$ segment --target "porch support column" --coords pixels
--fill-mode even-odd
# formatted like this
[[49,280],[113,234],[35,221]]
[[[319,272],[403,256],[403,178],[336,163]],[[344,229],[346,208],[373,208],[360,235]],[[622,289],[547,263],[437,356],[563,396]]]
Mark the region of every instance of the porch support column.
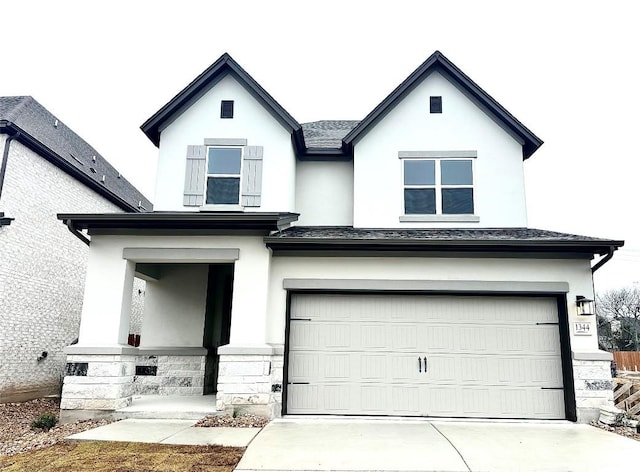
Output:
[[218,348],[219,364],[216,400],[217,409],[229,413],[250,413],[270,417],[280,416],[281,409],[282,368],[283,358],[282,350],[267,343],[267,311],[271,253],[260,238],[242,246],[239,259],[235,262],[230,335],[230,344]]
[[262,241],[258,240],[253,244],[242,247],[239,259],[235,262],[230,333],[230,345],[237,346],[264,346],[266,342],[266,330],[269,278],[271,254]]
[[110,244],[98,236],[93,238],[89,253],[88,264],[78,346],[108,346],[127,345],[128,334],[135,267],[135,262],[123,259],[122,248],[118,245]]

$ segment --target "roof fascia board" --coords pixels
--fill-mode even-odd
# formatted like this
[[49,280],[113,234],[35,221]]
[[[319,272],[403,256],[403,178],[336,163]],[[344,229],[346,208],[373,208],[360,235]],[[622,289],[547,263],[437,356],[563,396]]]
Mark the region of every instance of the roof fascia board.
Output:
[[8,129],[12,130],[12,134],[16,133],[16,140],[71,176],[99,194],[125,211],[129,211],[139,213],[140,209],[130,204],[114,193],[73,166],[38,140],[23,130],[18,126],[11,122],[4,121],[0,126],[0,133],[6,133]]
[[529,157],[544,143],[494,99],[481,88],[442,54],[436,51],[404,81],[350,132],[344,137],[343,142],[347,145],[353,145],[360,139],[418,85],[432,73],[436,71],[440,73],[452,83],[477,105],[482,105],[481,109],[486,113],[512,135],[518,136],[518,140],[523,146],[523,160]]
[[289,238],[267,237],[264,241],[268,247],[275,251],[359,251],[395,251],[450,252],[503,253],[507,252],[544,253],[560,253],[601,254],[608,252],[612,246],[621,247],[624,243],[620,241],[534,241],[508,240],[504,241],[452,240],[409,240],[405,239],[367,240],[331,239],[313,240],[309,238]]
[[302,126],[263,88],[236,62],[229,55],[225,53],[142,125],[141,129],[155,145],[159,147],[160,132],[181,114],[190,105],[208,91],[226,75],[230,74],[255,98],[290,132],[296,132]]
[[380,103],[355,127],[343,138],[343,145],[352,146],[358,141],[389,112],[394,108],[397,103],[401,100],[421,82],[420,77],[427,78],[432,72],[431,68],[434,64],[436,60],[434,53],[420,66],[415,70],[395,89]]
[[303,152],[298,154],[299,160],[304,161],[349,161],[353,160],[353,154],[348,152],[341,148],[329,149],[331,148],[308,148]]
[[256,230],[271,231],[279,231],[289,226],[292,222],[296,221],[299,215],[294,213],[237,213],[229,214],[221,213],[209,214],[197,212],[185,212],[181,213],[140,213],[135,215],[129,214],[57,214],[58,218],[67,224],[71,223],[76,229],[83,229],[104,234],[123,234],[129,231],[136,233],[140,231],[162,232],[170,230],[204,232],[231,230]]

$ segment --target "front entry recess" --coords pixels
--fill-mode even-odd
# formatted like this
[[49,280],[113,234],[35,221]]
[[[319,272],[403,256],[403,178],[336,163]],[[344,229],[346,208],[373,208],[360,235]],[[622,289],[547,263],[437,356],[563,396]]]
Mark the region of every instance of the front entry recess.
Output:
[[287,399],[287,414],[382,415],[500,418],[564,419],[565,413],[557,305],[555,298],[470,296],[327,294],[295,294],[291,296]]

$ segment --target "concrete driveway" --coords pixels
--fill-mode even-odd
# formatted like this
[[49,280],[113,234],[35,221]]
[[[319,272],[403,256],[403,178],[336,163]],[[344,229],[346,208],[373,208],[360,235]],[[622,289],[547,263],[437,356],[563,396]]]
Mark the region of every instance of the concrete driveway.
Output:
[[257,435],[250,444],[236,471],[316,471],[322,470],[341,471],[453,471],[457,472],[496,471],[514,472],[537,471],[593,471],[636,470],[640,454],[640,443],[590,426],[565,422],[534,423],[524,422],[468,422],[450,421],[354,419],[310,419],[275,419]]

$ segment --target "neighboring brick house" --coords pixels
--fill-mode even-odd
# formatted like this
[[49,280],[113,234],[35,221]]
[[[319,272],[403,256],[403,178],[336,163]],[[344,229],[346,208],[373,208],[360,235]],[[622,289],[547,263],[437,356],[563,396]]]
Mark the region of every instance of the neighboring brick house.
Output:
[[[63,348],[77,339],[89,247],[58,222],[56,214],[63,211],[120,213],[151,210],[151,203],[93,148],[30,96],[17,97],[0,97],[0,358],[0,402],[19,401],[59,392],[65,364]],[[140,306],[143,290],[140,281],[135,284],[133,296],[134,306]]]

